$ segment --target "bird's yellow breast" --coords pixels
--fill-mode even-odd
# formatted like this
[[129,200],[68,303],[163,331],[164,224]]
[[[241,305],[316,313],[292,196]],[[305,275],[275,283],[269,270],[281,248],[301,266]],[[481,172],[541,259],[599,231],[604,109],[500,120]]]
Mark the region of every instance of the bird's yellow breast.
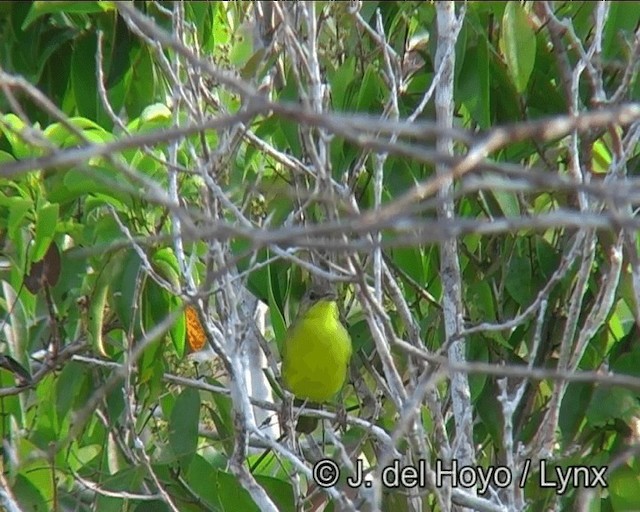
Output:
[[290,391],[299,398],[319,402],[325,402],[331,399],[342,387],[346,378],[347,368],[352,351],[351,340],[347,331],[340,321],[337,304],[333,301],[319,301],[310,308],[290,329],[285,340],[282,371],[285,384]]

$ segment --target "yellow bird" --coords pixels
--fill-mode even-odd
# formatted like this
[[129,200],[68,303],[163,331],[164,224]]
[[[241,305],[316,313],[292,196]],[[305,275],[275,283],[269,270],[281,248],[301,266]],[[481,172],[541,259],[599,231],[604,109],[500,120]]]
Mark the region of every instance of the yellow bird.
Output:
[[287,334],[283,347],[283,358],[282,373],[285,385],[297,398],[319,403],[326,402],[333,398],[344,384],[352,351],[351,337],[341,322],[335,293],[313,289],[301,305],[300,312]]

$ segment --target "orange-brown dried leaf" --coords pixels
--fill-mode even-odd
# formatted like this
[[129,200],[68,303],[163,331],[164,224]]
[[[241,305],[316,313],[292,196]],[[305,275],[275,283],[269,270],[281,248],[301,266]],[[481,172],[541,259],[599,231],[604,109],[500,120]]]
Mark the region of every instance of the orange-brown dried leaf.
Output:
[[186,326],[187,342],[191,352],[198,352],[204,348],[206,341],[206,334],[198,316],[197,310],[192,306],[188,305],[185,309]]

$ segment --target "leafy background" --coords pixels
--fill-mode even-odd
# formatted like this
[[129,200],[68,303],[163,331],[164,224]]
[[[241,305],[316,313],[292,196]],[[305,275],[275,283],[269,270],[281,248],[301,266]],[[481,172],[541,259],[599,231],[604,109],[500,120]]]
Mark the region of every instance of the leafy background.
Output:
[[[640,273],[636,219],[639,121],[640,6],[634,2],[479,2],[455,7],[460,29],[449,34],[441,28],[453,5],[416,2],[305,3],[1,2],[0,7],[0,153],[1,337],[2,499],[5,510],[320,510],[324,509],[447,510],[458,507],[486,510],[639,510]],[[294,443],[290,420],[282,415],[277,346],[313,273],[335,278],[356,352],[342,400],[348,411],[347,423],[336,421],[336,404],[327,405],[323,430]],[[485,467],[507,465],[517,475],[526,459],[535,462],[524,489],[498,489],[479,497],[467,488],[394,489],[377,487],[384,462],[400,457],[404,466],[453,458]],[[608,465],[607,488],[578,485],[562,495],[539,485],[538,462],[544,458],[553,467]],[[336,487],[322,491],[311,479],[311,467],[323,455],[338,460],[345,473]],[[210,349],[191,355],[185,305],[195,308]],[[344,482],[357,458],[364,461],[376,493],[349,489]]]

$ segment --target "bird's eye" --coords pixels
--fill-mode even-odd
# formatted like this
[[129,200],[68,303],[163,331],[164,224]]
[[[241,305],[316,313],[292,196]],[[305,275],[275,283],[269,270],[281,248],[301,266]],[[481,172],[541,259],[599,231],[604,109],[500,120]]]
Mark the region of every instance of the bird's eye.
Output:
[[309,294],[309,298],[312,302],[313,301],[317,300],[320,296],[316,291],[311,291]]

